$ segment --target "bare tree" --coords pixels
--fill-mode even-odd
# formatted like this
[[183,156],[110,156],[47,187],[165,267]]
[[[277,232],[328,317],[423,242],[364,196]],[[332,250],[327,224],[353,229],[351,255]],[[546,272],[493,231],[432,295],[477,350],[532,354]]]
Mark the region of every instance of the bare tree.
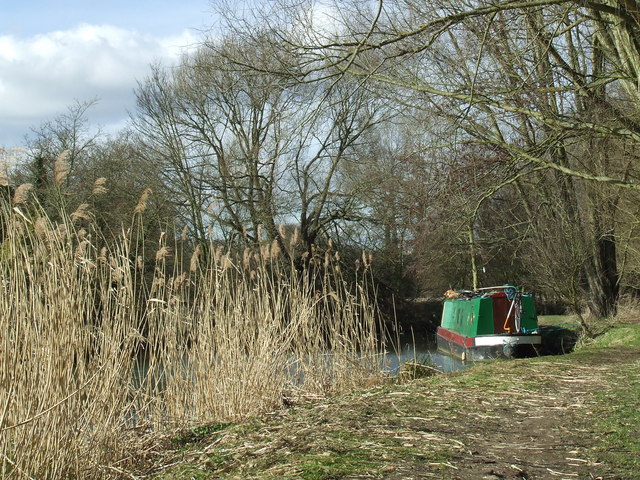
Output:
[[[275,39],[267,37],[261,44],[248,44],[234,37],[206,42],[194,55],[187,57],[175,71],[157,69],[138,90],[138,112],[134,122],[150,154],[149,160],[160,161],[166,170],[168,180],[174,183],[177,196],[190,205],[192,220],[204,229],[207,222],[226,234],[252,242],[262,242],[261,231],[270,240],[277,240],[286,248],[278,228],[279,224],[298,223],[304,244],[309,248],[331,223],[349,217],[350,199],[340,189],[337,172],[362,134],[378,120],[378,107],[358,85],[322,83],[300,84],[289,76],[268,72],[279,51],[274,48]],[[206,202],[217,202],[217,211],[206,213]]]
[[213,198],[204,181],[205,164],[193,153],[180,122],[181,112],[175,89],[175,79],[172,70],[155,65],[149,77],[136,90],[138,112],[133,119],[133,127],[138,135],[137,140],[140,154],[149,166],[158,170],[164,181],[168,194],[168,199],[180,208],[184,223],[192,227],[198,239],[203,240],[207,237],[207,228],[206,215],[207,209]]
[[[91,126],[87,117],[88,112],[95,105],[96,100],[77,102],[69,107],[67,112],[63,113],[33,129],[32,134],[27,137],[27,148],[29,160],[21,169],[18,180],[34,184],[36,194],[43,206],[55,217],[62,210],[77,207],[67,205],[69,197],[77,190],[78,184],[75,180],[78,171],[89,163],[102,137],[100,130]],[[58,161],[58,168],[64,168],[64,176],[58,171],[58,182],[56,182],[56,161],[62,154],[64,158],[64,167]],[[66,190],[64,196],[60,189]]]
[[[451,141],[458,144],[473,142],[493,146],[504,160],[504,166],[492,185],[477,193],[468,230],[472,264],[476,264],[476,217],[488,199],[530,173],[545,169],[557,171],[562,209],[571,218],[570,225],[582,232],[581,252],[589,252],[581,267],[585,294],[594,313],[604,316],[614,312],[619,286],[616,248],[615,217],[616,193],[596,187],[593,182],[638,190],[631,163],[593,161],[584,148],[596,137],[631,145],[636,153],[640,132],[631,103],[637,94],[637,5],[627,2],[577,2],[556,0],[519,2],[438,1],[427,4],[410,0],[380,3],[372,10],[347,4],[335,5],[335,20],[341,24],[333,41],[304,46],[309,55],[316,54],[316,62],[329,64],[325,74],[337,79],[349,76],[380,85],[400,103],[435,113],[452,127]],[[605,192],[606,199],[596,192]]]

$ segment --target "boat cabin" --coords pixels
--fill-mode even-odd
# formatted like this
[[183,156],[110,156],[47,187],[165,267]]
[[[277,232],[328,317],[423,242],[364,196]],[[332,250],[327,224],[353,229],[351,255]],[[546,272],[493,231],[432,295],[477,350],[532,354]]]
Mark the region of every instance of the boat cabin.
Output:
[[511,357],[529,350],[541,343],[541,338],[537,331],[538,325],[533,295],[523,294],[518,287],[509,285],[471,290],[448,291],[445,295],[441,324],[437,332],[438,348],[466,360],[478,360],[503,356]]

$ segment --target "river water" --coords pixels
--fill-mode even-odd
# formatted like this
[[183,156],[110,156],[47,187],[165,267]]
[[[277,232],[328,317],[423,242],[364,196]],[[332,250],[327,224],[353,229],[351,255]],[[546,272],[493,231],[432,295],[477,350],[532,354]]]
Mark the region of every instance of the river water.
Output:
[[468,368],[471,364],[438,351],[435,338],[417,340],[415,341],[400,341],[398,346],[387,350],[387,354],[388,370],[391,375],[397,374],[401,365],[407,362],[414,362],[422,364],[430,365],[442,372],[451,372]]

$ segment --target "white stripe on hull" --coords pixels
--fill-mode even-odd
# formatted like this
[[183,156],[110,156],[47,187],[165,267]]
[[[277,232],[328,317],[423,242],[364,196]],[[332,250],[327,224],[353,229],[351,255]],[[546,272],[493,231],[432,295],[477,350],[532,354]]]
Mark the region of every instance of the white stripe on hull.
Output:
[[535,345],[541,343],[541,335],[514,335],[510,336],[496,335],[498,336],[489,335],[487,336],[478,336],[474,338],[474,346],[478,347],[481,346],[489,346],[511,344],[526,344]]

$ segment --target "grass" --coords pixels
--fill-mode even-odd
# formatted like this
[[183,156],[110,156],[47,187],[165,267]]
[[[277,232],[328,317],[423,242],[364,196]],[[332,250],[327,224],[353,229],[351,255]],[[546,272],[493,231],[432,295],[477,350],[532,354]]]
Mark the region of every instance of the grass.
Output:
[[[593,456],[596,460],[604,462],[612,468],[621,478],[634,479],[640,478],[640,437],[638,433],[640,426],[640,410],[637,405],[640,394],[640,357],[636,354],[635,359],[623,368],[609,374],[607,385],[595,395],[597,404],[595,414],[594,434],[598,441],[594,447]],[[617,316],[610,321],[602,323],[599,327],[601,334],[582,348],[586,353],[601,350],[617,352],[621,355],[630,348],[640,347],[640,309],[623,307]]]
[[[236,436],[236,432],[230,432],[230,438],[226,438],[214,461],[202,457],[192,464],[182,465],[161,474],[156,478],[173,479],[190,478],[197,464],[197,471],[228,478],[293,479],[319,479],[358,478],[363,475],[377,476],[391,465],[400,461],[433,462],[446,462],[441,451],[420,444],[420,437],[415,435],[410,438],[393,438],[389,430],[363,432],[353,427],[336,431],[331,428],[332,420],[318,423],[311,429],[296,425],[302,428],[304,435],[282,431],[267,437],[264,431],[247,436]],[[299,418],[300,412],[292,413],[294,419]]]
[[539,315],[538,320],[540,325],[553,326],[553,325],[560,326],[564,326],[567,328],[573,328],[577,329],[580,325],[577,316],[569,314],[570,315]]
[[328,452],[304,460],[298,468],[299,472],[295,478],[301,478],[307,480],[325,480],[342,478],[371,469],[372,463],[365,455],[356,455],[352,453],[343,454]]
[[[482,448],[506,452],[522,447],[513,456],[541,466],[541,471],[527,474],[541,478],[563,472],[570,474],[567,478],[586,478],[592,473],[597,478],[638,478],[638,463],[640,416],[636,405],[640,394],[639,353],[636,342],[640,324],[613,320],[604,334],[570,354],[484,363],[460,372],[407,380],[321,400],[280,411],[265,417],[235,424],[204,439],[224,460],[215,464],[217,470],[206,470],[212,478],[296,479],[379,478],[480,478],[491,470],[504,475],[518,461],[506,456],[503,462],[483,463]],[[206,462],[187,460],[188,455],[184,455],[168,478],[166,472],[157,478],[187,479],[195,463],[206,469]],[[522,433],[512,427],[529,416],[534,419]],[[192,459],[202,447],[201,443],[193,446]],[[495,430],[499,424],[507,425],[507,431]],[[548,442],[559,445],[542,450]],[[466,470],[485,466],[485,471]]]
[[213,424],[195,427],[184,433],[178,435],[170,440],[178,447],[183,446],[185,447],[191,444],[199,442],[217,432],[219,432],[227,428],[233,424],[229,422],[230,423],[225,423]]
[[[231,429],[232,422],[281,408],[284,404],[364,387],[381,381],[384,358],[380,353],[378,314],[364,277],[348,283],[342,276],[339,263],[332,251],[314,252],[302,272],[282,255],[280,245],[296,250],[296,238],[283,238],[237,252],[212,242],[197,248],[189,257],[178,234],[162,233],[153,253],[145,250],[149,243],[141,226],[146,203],[142,197],[129,228],[111,242],[102,239],[86,205],[54,222],[35,204],[27,202],[28,190],[22,189],[12,205],[0,203],[0,332],[0,478],[96,478],[120,477],[135,463],[137,467],[164,443],[187,451],[191,445]],[[228,461],[226,456],[211,455],[211,470]]]
[[629,479],[640,478],[640,437],[637,430],[640,425],[640,412],[638,408],[638,400],[640,396],[640,375],[638,371],[640,367],[640,362],[636,362],[633,369],[616,381],[616,386],[612,389],[599,393],[597,397],[598,404],[595,428],[595,432],[599,441],[594,450],[595,458],[612,466],[620,474]]
[[588,346],[599,348],[606,348],[630,346],[640,346],[640,328],[636,325],[628,324],[630,325],[618,324],[616,325],[608,325],[604,330],[596,339],[590,342],[586,342]]

